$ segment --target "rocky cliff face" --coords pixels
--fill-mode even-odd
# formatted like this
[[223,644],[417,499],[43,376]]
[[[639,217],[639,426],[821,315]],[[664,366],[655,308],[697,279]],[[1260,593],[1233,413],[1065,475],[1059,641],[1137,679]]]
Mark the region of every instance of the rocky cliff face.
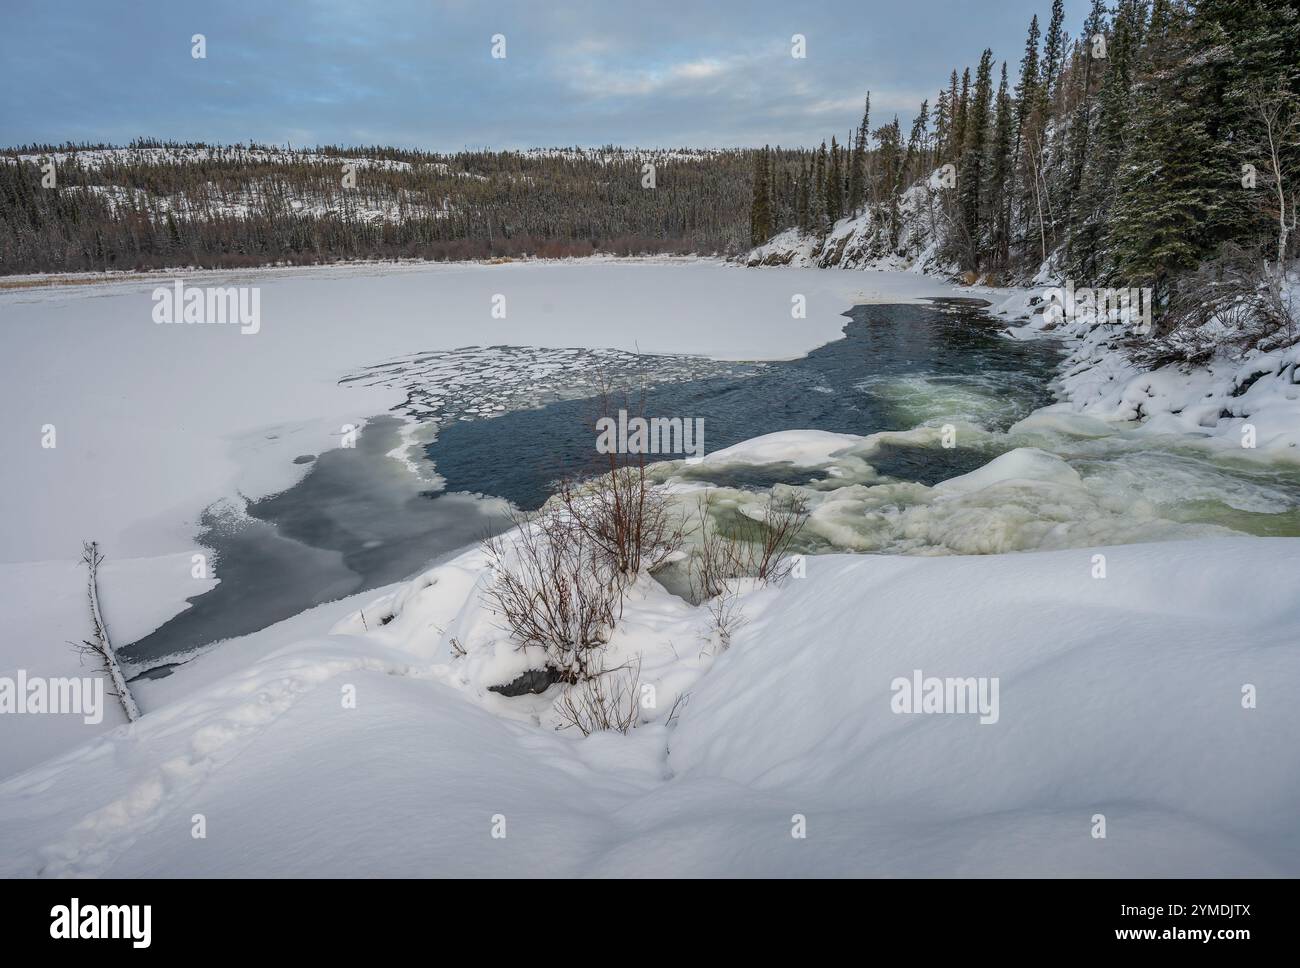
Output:
[[883,269],[952,274],[955,268],[940,261],[936,253],[944,236],[946,217],[938,194],[922,182],[903,193],[897,210],[873,209],[837,221],[825,235],[788,229],[736,260],[748,266],[784,266],[856,269]]

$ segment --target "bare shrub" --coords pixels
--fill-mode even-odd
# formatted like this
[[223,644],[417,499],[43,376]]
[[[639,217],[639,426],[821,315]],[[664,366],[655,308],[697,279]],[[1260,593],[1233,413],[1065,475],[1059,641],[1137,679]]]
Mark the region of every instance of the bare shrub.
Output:
[[1259,287],[1256,305],[1257,314],[1262,323],[1263,334],[1260,342],[1266,341],[1286,345],[1296,341],[1297,329],[1300,324],[1300,307],[1295,306],[1295,291],[1284,288],[1285,277],[1281,274],[1264,271],[1264,284]]
[[[504,619],[504,627],[521,647],[538,646],[545,650],[547,666],[557,673],[560,680],[574,685],[604,675],[601,654],[620,615],[625,592],[640,574],[659,568],[681,545],[685,531],[679,515],[648,474],[644,454],[628,455],[610,453],[602,473],[588,480],[563,479],[553,499],[531,521],[520,515],[514,516],[515,531],[484,543],[495,576],[485,596]],[[602,406],[609,411],[608,388],[602,394]]]
[[[605,455],[601,471],[594,479],[580,482],[571,478],[561,483],[557,496],[577,526],[606,560],[605,564],[628,582],[644,571],[655,571],[681,546],[685,529],[664,494],[649,477],[645,453],[623,454],[612,451]],[[612,417],[615,410],[612,393],[607,382],[603,381],[599,397],[600,417]],[[634,408],[624,393],[621,409],[641,416],[644,410],[644,387]]]
[[515,532],[484,542],[494,575],[486,596],[505,621],[505,627],[521,647],[538,646],[545,650],[548,664],[566,682],[580,682],[590,677],[599,665],[599,654],[610,637],[623,594],[618,574],[609,568],[606,558],[563,508],[551,507],[530,522],[517,518]]
[[710,631],[720,650],[728,649],[733,636],[744,623],[735,581],[744,578],[757,579],[765,583],[779,583],[789,576],[792,564],[789,552],[808,519],[807,502],[797,494],[787,493],[769,498],[761,520],[742,516],[728,531],[722,531],[711,521],[708,498],[702,497],[697,504],[699,541],[693,550],[689,566],[690,588],[694,600],[705,605],[710,615]]
[[733,636],[744,623],[744,616],[739,604],[739,596],[732,582],[724,582],[716,595],[709,599],[705,605],[710,617],[710,631],[717,643],[719,651],[724,651],[730,647]]
[[640,673],[641,663],[638,659],[630,664],[607,670],[602,665],[593,669],[590,677],[566,687],[556,701],[555,708],[561,719],[561,728],[577,727],[585,737],[594,732],[612,730],[625,734],[638,724],[639,719]]
[[807,500],[792,491],[769,499],[762,520],[749,524],[747,540],[750,546],[756,550],[753,560],[756,577],[765,582],[783,581],[789,575],[791,564],[789,552],[806,525],[809,515]]
[[581,481],[570,479],[561,483],[557,495],[561,504],[606,567],[625,581],[630,581],[643,571],[655,571],[681,546],[685,531],[664,494],[647,475],[644,462],[632,465],[616,466],[593,480]]
[[783,581],[789,575],[791,564],[790,551],[806,524],[809,514],[807,500],[792,492],[769,497],[761,520],[742,516],[724,533],[711,522],[707,498],[701,498],[697,506],[698,526],[701,537],[692,557],[690,568],[693,594],[702,602],[722,594],[729,580],[744,577],[756,578],[766,583]]
[[698,602],[706,602],[721,594],[724,590],[728,581],[741,573],[742,564],[739,558],[736,542],[720,531],[710,521],[708,510],[708,498],[701,496],[697,506],[699,541],[692,553],[688,568],[692,597]]

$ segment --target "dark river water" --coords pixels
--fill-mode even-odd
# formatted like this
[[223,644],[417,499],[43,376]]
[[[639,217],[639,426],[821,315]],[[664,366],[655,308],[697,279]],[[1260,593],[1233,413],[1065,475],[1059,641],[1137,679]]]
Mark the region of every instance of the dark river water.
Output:
[[[703,418],[706,450],[711,452],[760,435],[791,429],[813,429],[864,435],[878,431],[913,429],[924,416],[890,390],[909,377],[924,379],[929,391],[949,386],[958,397],[991,399],[996,406],[980,413],[945,413],[949,417],[976,419],[989,430],[1002,430],[1052,399],[1048,386],[1061,355],[1053,343],[1012,341],[996,335],[1000,327],[969,302],[944,299],[939,305],[878,305],[854,307],[842,338],[798,360],[764,364],[746,378],[714,378],[657,386],[643,394],[635,387],[628,392],[629,412],[668,417]],[[485,421],[456,422],[442,430],[426,451],[451,487],[502,496],[527,509],[541,506],[556,478],[585,466],[598,467],[593,428],[602,402],[582,398],[510,413]],[[984,450],[898,448],[871,462],[884,475],[931,484],[981,466],[991,456]],[[739,469],[722,480],[715,471],[709,478],[713,483],[760,487],[799,481],[808,475],[792,472],[785,478]],[[613,410],[624,400],[616,394]]]
[[[502,498],[525,510],[541,506],[555,478],[591,467],[595,456],[592,424],[601,406],[590,396],[484,418],[447,421],[426,453],[447,485],[439,491],[426,490],[403,465],[384,456],[398,444],[399,419],[385,416],[368,422],[355,449],[338,449],[319,455],[298,485],[239,510],[208,509],[199,540],[214,552],[217,587],[190,600],[192,607],[120,652],[136,673],[164,674],[170,661],[215,641],[256,631],[312,606],[408,577],[436,560],[507,526]],[[1051,400],[1048,386],[1060,355],[1052,343],[1018,342],[997,336],[998,325],[966,300],[931,304],[858,306],[846,314],[845,336],[797,360],[752,365],[739,374],[655,385],[643,395],[636,387],[625,387],[633,406],[646,414],[704,419],[706,451],[779,430],[815,429],[864,435],[880,430],[907,430],[936,415],[981,422],[989,430],[1001,430]],[[871,464],[887,476],[929,484],[972,470],[991,459],[988,450],[901,448],[879,453]],[[714,483],[763,488],[799,473],[739,469]],[[925,397],[913,399],[898,390],[913,379],[924,382]],[[655,357],[644,357],[652,378]]]

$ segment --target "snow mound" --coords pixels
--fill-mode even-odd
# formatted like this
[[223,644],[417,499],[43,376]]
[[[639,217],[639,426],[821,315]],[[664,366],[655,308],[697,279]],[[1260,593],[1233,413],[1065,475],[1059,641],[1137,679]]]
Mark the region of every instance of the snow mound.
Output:
[[[852,811],[859,830],[875,833],[853,851],[887,861],[890,873],[1243,873],[1296,869],[1300,830],[1290,806],[1300,794],[1300,761],[1289,738],[1300,728],[1300,708],[1285,699],[1300,685],[1300,652],[1293,642],[1300,609],[1291,590],[1300,567],[1300,541],[1245,540],[1097,549],[1107,557],[1107,578],[1092,578],[1094,550],[983,559],[814,558],[807,579],[767,593],[767,609],[696,689],[680,729],[672,735],[670,762],[681,784],[712,777],[769,793],[809,815],[810,830],[822,810]],[[1001,716],[988,726],[969,715],[899,715],[891,711],[891,682],[919,668],[928,676],[999,677]],[[1243,709],[1242,686],[1250,682],[1261,691],[1259,709]],[[1092,840],[1089,825],[1097,812],[1107,815],[1108,838]],[[884,832],[908,845],[884,846]]]
[[856,435],[814,430],[793,430],[776,432],[749,439],[732,446],[709,453],[701,462],[706,465],[720,465],[735,464],[758,465],[789,463],[798,467],[820,467],[831,463],[833,458],[852,446],[862,444],[863,438]]
[[[0,784],[0,876],[442,876],[973,875],[1223,876],[1300,873],[1298,705],[1288,700],[1300,687],[1299,540],[1247,538],[981,558],[818,557],[808,561],[807,577],[743,595],[744,623],[726,652],[702,659],[690,607],[650,587],[628,602],[625,635],[659,664],[653,678],[691,683],[672,723],[661,695],[657,720],[622,735],[575,736],[537,723],[525,698],[486,703],[441,659],[444,636],[473,610],[474,560],[374,595],[324,606],[203,656],[166,679],[140,685],[145,717]],[[895,681],[919,670],[926,676],[998,679],[996,722],[965,714],[894,713]],[[210,840],[191,838],[195,813],[205,815]],[[1246,684],[1258,689],[1258,709],[1242,705]],[[806,821],[807,838],[791,837],[796,814]],[[1107,578],[1094,578],[1097,553],[1106,555]],[[1105,816],[1107,838],[1093,838],[1098,813]],[[491,836],[498,817],[505,819],[506,840]]]
[[1035,448],[1018,448],[1000,456],[975,471],[938,483],[933,490],[944,495],[967,494],[1010,481],[1030,481],[1079,486],[1082,482],[1081,476],[1060,457]]

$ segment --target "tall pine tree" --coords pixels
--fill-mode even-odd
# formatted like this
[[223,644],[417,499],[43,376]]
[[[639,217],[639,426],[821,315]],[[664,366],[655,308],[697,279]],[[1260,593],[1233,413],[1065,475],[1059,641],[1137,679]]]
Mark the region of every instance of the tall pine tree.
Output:
[[985,163],[985,156],[992,89],[992,50],[986,48],[979,61],[975,84],[965,122],[965,138],[958,187],[964,233],[961,245],[963,262],[968,269],[978,269],[980,260],[982,223],[981,201]]

